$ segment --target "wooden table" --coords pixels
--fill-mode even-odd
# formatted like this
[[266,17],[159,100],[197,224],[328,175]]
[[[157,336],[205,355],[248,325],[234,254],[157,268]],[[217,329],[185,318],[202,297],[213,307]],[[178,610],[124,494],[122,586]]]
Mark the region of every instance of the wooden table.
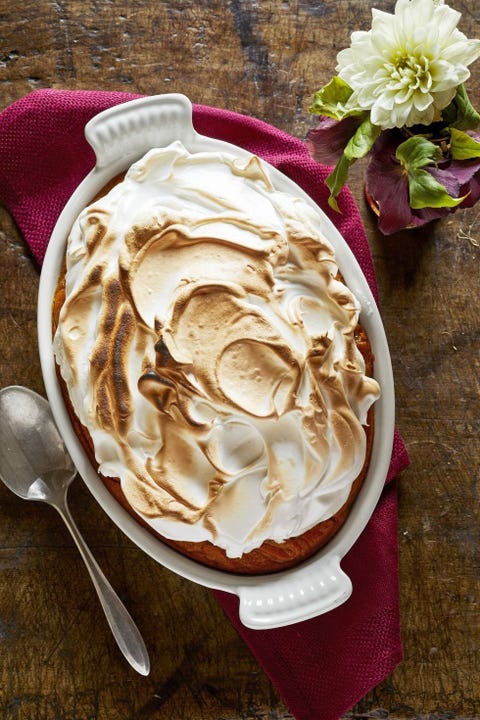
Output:
[[[361,210],[377,270],[382,312],[392,354],[397,394],[397,421],[413,461],[400,480],[399,525],[402,618],[405,659],[392,676],[372,692],[346,717],[433,720],[472,720],[480,717],[479,499],[480,489],[480,286],[480,206],[418,231],[383,238],[363,200],[361,163],[353,171],[350,184]],[[230,625],[210,592],[172,575],[143,554],[106,517],[79,480],[72,489],[71,504],[78,523],[99,562],[135,617],[150,650],[153,670],[148,680],[135,675],[122,659],[109,632],[87,574],[66,530],[52,509],[21,501],[0,486],[0,716],[6,720],[142,720],[150,717],[165,720],[284,720],[291,717],[268,679]],[[0,0],[0,109],[38,87],[115,89],[144,93],[183,92],[194,101],[256,116],[302,138],[315,121],[307,111],[314,91],[332,76],[337,52],[348,44],[353,29],[369,29],[371,3],[364,0],[263,0],[178,0],[121,2],[27,0],[21,4]],[[39,272],[6,210],[0,214],[0,385],[25,384],[43,393],[36,343],[36,295]],[[480,35],[478,0],[457,0],[452,4],[463,13],[461,28],[470,38]],[[477,61],[467,86],[473,101],[480,106],[480,66]],[[394,2],[380,0],[375,6],[391,12]]]

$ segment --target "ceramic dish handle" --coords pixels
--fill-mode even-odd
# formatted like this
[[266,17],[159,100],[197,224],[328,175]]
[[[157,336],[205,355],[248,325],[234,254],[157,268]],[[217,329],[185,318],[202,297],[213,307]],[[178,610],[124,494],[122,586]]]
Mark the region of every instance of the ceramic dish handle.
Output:
[[98,168],[103,168],[120,161],[127,167],[133,161],[140,158],[152,147],[163,147],[176,140],[180,140],[186,144],[193,140],[196,134],[192,124],[192,104],[186,96],[179,94],[166,94],[143,98],[118,105],[101,112],[90,120],[85,127],[85,136],[95,152]]
[[248,586],[242,586],[237,589],[240,600],[240,619],[245,626],[255,629],[268,629],[287,625],[306,620],[331,610],[346,601],[352,592],[352,584],[349,578],[340,567],[340,557],[332,556],[326,558],[316,565],[303,567],[288,577],[273,578],[271,582]]

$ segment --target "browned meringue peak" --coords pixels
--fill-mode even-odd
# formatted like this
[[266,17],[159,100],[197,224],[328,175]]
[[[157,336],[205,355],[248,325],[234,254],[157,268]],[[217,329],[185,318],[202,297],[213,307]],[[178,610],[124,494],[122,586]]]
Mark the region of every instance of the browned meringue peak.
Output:
[[267,166],[254,156],[242,161],[225,153],[190,153],[179,143],[151,151],[128,171],[123,181],[85,210],[72,228],[67,250],[66,298],[55,340],[55,352],[75,410],[92,437],[101,473],[119,478],[128,501],[160,534],[173,539],[215,542],[231,556],[240,556],[270,538],[279,541],[302,533],[342,507],[365,458],[365,423],[367,410],[380,393],[376,381],[365,376],[364,363],[353,338],[361,306],[347,287],[336,278],[338,270],[331,245],[321,236],[318,214],[305,200],[274,189]]

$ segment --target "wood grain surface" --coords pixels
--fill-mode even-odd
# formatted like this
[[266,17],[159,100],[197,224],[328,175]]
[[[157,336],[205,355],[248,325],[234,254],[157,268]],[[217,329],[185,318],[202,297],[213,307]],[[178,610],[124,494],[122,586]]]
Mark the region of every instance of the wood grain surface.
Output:
[[[413,461],[399,482],[399,531],[402,619],[405,659],[392,676],[361,701],[346,717],[397,720],[474,720],[480,718],[479,494],[480,476],[480,204],[422,230],[381,237],[362,196],[362,165],[356,165],[349,183],[359,204],[375,262],[383,317],[392,354],[397,396],[397,421]],[[287,720],[290,715],[264,673],[226,619],[210,591],[176,577],[143,554],[105,516],[79,480],[71,491],[71,506],[80,527],[105,572],[135,618],[150,650],[153,670],[148,679],[134,676],[117,650],[80,557],[54,509],[21,501],[0,486],[0,717],[9,720]],[[334,73],[336,52],[348,45],[351,31],[369,28],[372,3],[365,0],[135,0],[131,2],[104,0],[30,0],[18,3],[0,0],[0,109],[37,88],[112,89],[144,93],[183,92],[195,102],[226,108],[261,118],[300,138],[316,123],[307,110],[313,94]],[[0,385],[25,384],[43,393],[36,340],[36,300],[39,272],[6,209],[0,211]],[[464,14],[459,27],[470,37],[480,36],[478,0],[454,0],[451,4]],[[477,61],[467,85],[473,101],[480,106],[480,66]],[[373,5],[391,12],[394,3],[380,0]]]

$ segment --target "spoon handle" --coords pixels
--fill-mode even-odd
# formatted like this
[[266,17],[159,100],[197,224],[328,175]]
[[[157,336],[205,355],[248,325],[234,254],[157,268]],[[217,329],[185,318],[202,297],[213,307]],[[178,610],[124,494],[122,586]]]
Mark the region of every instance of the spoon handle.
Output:
[[85,563],[95,587],[109,625],[119,647],[125,657],[134,669],[142,675],[148,675],[150,670],[150,661],[146,647],[138,629],[130,615],[118,596],[104,575],[79,531],[70,513],[66,501],[55,506],[68,528]]

